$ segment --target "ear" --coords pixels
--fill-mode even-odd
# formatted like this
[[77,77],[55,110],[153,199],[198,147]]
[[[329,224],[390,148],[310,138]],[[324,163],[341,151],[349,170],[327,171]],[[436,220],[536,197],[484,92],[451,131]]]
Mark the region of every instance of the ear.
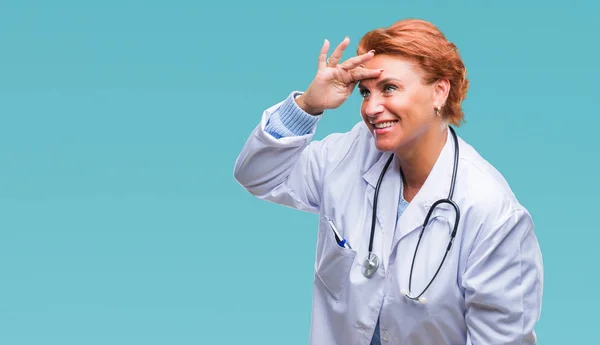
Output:
[[446,78],[442,78],[434,83],[433,88],[434,106],[439,106],[443,108],[446,103],[449,94],[450,88],[450,81]]

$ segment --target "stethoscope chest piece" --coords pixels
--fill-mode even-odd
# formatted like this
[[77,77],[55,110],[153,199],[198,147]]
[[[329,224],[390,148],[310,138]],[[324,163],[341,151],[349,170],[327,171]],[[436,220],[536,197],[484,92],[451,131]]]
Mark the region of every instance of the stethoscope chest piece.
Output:
[[378,257],[374,254],[370,252],[363,262],[363,265],[362,272],[365,277],[370,278],[377,270],[379,266],[379,261]]

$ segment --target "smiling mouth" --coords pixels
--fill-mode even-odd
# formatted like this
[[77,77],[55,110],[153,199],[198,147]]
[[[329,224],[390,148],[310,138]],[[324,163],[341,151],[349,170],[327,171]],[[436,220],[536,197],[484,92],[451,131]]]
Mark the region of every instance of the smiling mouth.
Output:
[[394,125],[398,122],[396,119],[395,121],[391,121],[379,123],[372,125],[377,129],[382,129],[390,127]]

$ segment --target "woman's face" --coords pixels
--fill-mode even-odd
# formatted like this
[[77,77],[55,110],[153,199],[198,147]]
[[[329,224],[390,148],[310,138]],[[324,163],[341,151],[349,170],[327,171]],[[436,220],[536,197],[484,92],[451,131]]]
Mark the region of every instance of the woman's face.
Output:
[[437,82],[430,85],[424,84],[424,74],[420,69],[417,63],[402,57],[376,54],[373,58],[366,62],[364,67],[371,69],[384,69],[383,73],[376,79],[361,80],[358,87],[362,97],[361,114],[366,124],[374,136],[377,149],[381,151],[390,151],[398,153],[409,152],[419,138],[431,130],[441,128],[442,120],[440,116],[436,116],[435,107],[443,106],[447,96],[448,82]]

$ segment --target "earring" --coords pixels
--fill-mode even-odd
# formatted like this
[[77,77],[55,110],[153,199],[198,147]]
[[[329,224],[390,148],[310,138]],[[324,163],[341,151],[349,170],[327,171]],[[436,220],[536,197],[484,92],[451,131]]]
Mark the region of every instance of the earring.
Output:
[[441,116],[441,107],[438,105],[439,106],[435,107],[436,113],[437,116]]

